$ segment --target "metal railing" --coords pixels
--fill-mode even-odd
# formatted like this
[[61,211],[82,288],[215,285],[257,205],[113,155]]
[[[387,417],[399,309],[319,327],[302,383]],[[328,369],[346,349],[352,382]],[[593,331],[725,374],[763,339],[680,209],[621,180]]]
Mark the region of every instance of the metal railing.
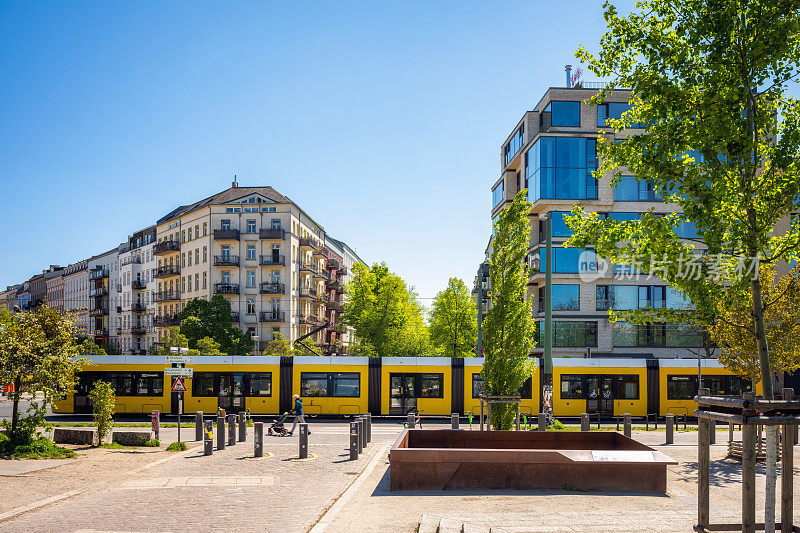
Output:
[[259,233],[260,239],[269,239],[284,240],[286,231],[282,228],[278,227],[279,228],[267,228],[261,229]]
[[260,264],[263,266],[285,266],[285,256],[282,254],[278,255],[260,255]]
[[155,244],[153,250],[154,255],[159,255],[171,252],[180,250],[180,243],[177,241],[167,240]]
[[216,283],[214,287],[214,294],[239,294],[239,284],[225,283]]
[[260,322],[271,323],[281,323],[285,321],[285,312],[279,311],[269,311],[265,312],[260,312]]
[[223,240],[238,240],[240,233],[238,229],[214,229],[214,239]]
[[180,295],[179,291],[175,290],[170,290],[166,291],[155,292],[155,302],[177,301],[181,300],[180,299]]
[[161,278],[179,275],[180,271],[180,266],[176,264],[170,264],[157,267],[154,271],[154,277]]
[[141,290],[146,288],[146,284],[144,280],[138,279],[136,279],[132,281],[132,288],[136,290]]
[[214,255],[214,266],[239,266],[239,256],[235,255],[223,254],[225,255]]
[[176,326],[180,323],[177,315],[164,315],[160,316],[154,316],[153,321],[154,326],[159,327],[163,327]]
[[283,283],[273,282],[262,282],[260,285],[260,294],[285,294],[285,286]]

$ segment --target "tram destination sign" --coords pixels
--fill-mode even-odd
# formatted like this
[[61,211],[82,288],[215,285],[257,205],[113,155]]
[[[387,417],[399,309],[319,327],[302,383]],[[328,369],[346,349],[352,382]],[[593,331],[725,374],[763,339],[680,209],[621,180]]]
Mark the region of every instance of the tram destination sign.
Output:
[[164,374],[168,376],[176,376],[186,378],[193,378],[193,368],[174,368],[170,367],[164,369]]
[[165,355],[164,360],[165,364],[190,364],[193,356],[183,355]]

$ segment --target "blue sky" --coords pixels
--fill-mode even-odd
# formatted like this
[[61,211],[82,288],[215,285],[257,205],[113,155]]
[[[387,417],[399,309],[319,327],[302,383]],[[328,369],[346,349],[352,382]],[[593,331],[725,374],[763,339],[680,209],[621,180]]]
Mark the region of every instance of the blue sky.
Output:
[[257,2],[7,2],[0,3],[0,176],[2,188],[0,286],[21,282],[52,263],[63,265],[111,248],[172,209],[227,188],[236,173],[241,186],[270,185],[294,200],[334,236],[349,243],[366,262],[384,261],[427,299],[445,287],[449,276],[461,277],[470,287],[490,232],[490,187],[499,176],[500,145],[524,112],[534,106],[546,88],[564,84],[564,63],[576,64],[573,52],[580,43],[594,49],[604,29],[600,2]]

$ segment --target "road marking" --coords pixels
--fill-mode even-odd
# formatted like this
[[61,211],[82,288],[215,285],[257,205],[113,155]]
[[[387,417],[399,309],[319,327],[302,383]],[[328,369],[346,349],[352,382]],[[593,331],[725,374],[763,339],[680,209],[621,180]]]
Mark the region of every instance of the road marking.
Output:
[[182,457],[184,457],[188,455],[192,452],[204,447],[202,446],[196,446],[186,450],[182,452],[178,452],[171,456],[166,457],[146,464],[142,466],[132,470],[125,473],[131,475],[136,474],[143,471],[166,462]]
[[0,514],[0,521],[4,521],[26,512],[45,506],[52,503],[72,497],[83,492],[82,490],[73,490],[45,499],[24,506],[18,507],[4,513]]
[[352,498],[359,489],[374,470],[378,463],[386,453],[391,444],[385,444],[373,457],[368,465],[346,490],[342,493],[333,505],[326,511],[309,531],[309,533],[320,533],[325,530]]

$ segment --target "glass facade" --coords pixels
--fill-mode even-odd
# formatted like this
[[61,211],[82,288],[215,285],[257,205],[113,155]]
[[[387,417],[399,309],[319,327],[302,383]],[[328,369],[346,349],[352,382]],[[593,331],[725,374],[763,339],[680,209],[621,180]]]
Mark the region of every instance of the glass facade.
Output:
[[596,310],[600,311],[611,310],[630,310],[644,308],[662,308],[667,307],[668,300],[667,296],[668,286],[642,286],[632,285],[620,286],[598,285],[596,289]]
[[637,180],[635,176],[621,176],[619,182],[615,185],[614,192],[614,201],[651,202],[659,202],[663,201],[662,197],[654,192],[652,182],[648,180]]
[[[597,261],[597,257],[595,251],[579,248],[571,248],[553,247],[553,273],[569,273],[590,272],[598,270]],[[545,273],[546,263],[546,248],[543,247],[539,249],[540,259],[540,271]]]
[[524,142],[524,125],[523,123],[504,148],[504,162],[506,166],[522,147]]
[[526,179],[528,184],[528,200],[534,202],[540,199],[597,199],[597,181],[591,173],[597,168],[596,143],[595,138],[569,137],[540,137],[533,145],[527,155]]
[[[610,103],[602,104],[597,106],[597,127],[603,127],[607,126],[607,120],[610,119],[620,120],[622,118],[622,114],[633,107],[627,103],[618,103],[608,102]],[[642,128],[644,127],[642,123],[635,123],[628,127],[633,128]]]
[[[552,287],[551,301],[553,310],[558,311],[572,310],[576,311],[580,310],[580,289],[579,285],[554,285]],[[539,311],[545,311],[545,287],[539,287]]]
[[694,328],[681,324],[657,324],[637,325],[621,322],[617,322],[612,325],[613,329],[613,347],[656,347],[679,348],[695,348],[703,346],[701,334]]
[[[566,224],[565,217],[572,216],[570,212],[557,212],[550,212],[550,216],[552,217],[551,227],[552,237],[555,238],[565,239],[572,236],[572,232]],[[543,244],[546,240],[546,223],[543,221],[539,221],[539,239]]]
[[553,101],[545,108],[545,112],[550,112],[550,126],[557,127],[580,127],[580,102],[557,101]]
[[492,206],[493,208],[503,201],[504,197],[504,182],[502,181],[498,185],[492,192]]
[[[597,347],[597,322],[571,321],[553,321],[553,347]],[[536,344],[540,347],[544,330],[544,321],[539,321],[537,329],[538,343]]]

